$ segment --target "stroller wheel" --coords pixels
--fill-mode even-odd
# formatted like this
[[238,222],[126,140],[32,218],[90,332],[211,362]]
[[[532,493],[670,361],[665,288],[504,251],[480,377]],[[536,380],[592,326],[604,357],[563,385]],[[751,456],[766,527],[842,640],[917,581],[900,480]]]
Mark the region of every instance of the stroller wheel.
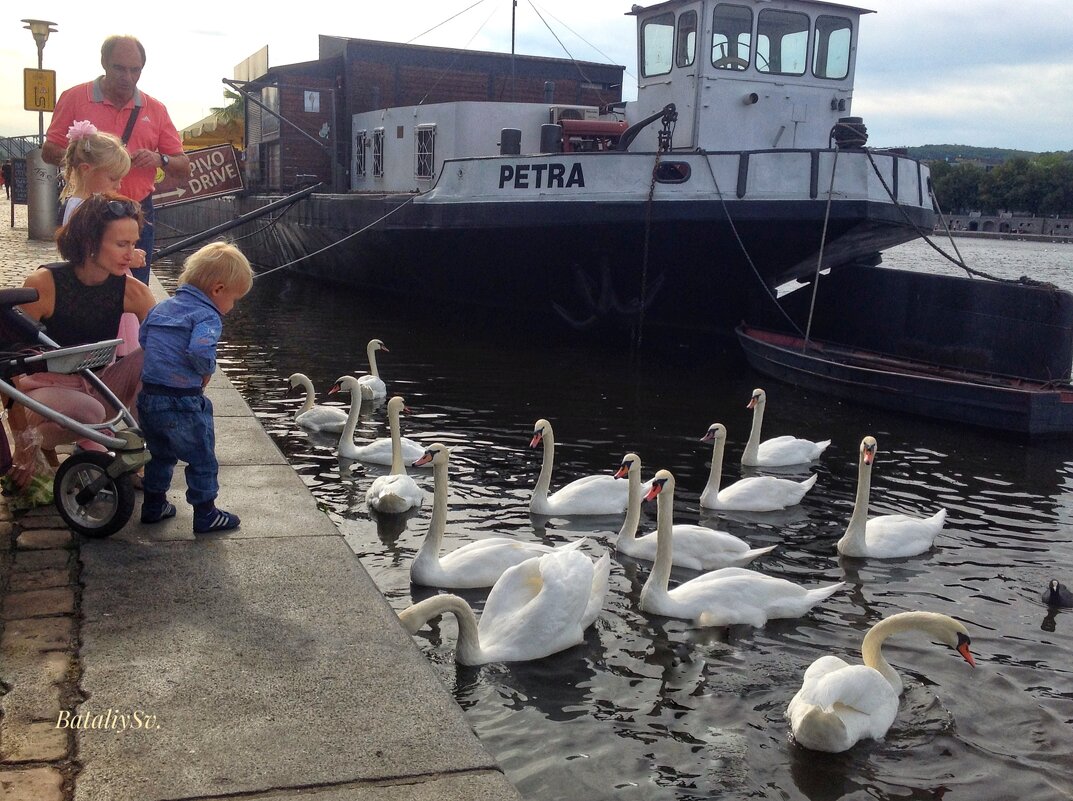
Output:
[[[102,452],[84,452],[72,456],[63,462],[56,474],[54,482],[54,502],[61,516],[70,528],[87,537],[100,538],[109,536],[122,528],[130,518],[135,504],[135,492],[128,472],[113,480],[105,471],[116,457]],[[96,493],[91,490],[97,484]]]

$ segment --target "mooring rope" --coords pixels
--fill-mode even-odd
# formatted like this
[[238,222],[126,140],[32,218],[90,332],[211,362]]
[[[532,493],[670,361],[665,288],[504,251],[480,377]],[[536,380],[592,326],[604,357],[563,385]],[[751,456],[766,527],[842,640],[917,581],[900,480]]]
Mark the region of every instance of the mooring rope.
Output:
[[833,197],[833,190],[839,153],[841,149],[835,148],[828,194],[815,273],[814,277],[803,347],[807,350],[810,338],[815,306],[823,261],[823,256],[826,240],[829,220]]
[[645,224],[643,240],[641,282],[639,301],[638,322],[634,340],[634,352],[639,352],[643,339],[643,329],[647,298],[648,269],[651,225],[654,200],[654,192],[657,181],[657,172],[661,156],[661,151],[657,150],[653,167],[645,214]]

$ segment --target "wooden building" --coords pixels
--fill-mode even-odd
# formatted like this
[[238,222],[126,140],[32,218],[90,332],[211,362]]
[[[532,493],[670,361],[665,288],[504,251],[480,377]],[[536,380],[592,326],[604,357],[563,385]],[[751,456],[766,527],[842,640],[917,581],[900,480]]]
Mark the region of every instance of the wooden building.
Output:
[[320,180],[330,191],[345,192],[349,184],[352,114],[386,107],[461,101],[507,101],[608,106],[620,102],[624,66],[550,58],[410,45],[321,35],[319,39],[319,60],[269,68],[266,74],[244,87],[261,103],[246,102],[246,154],[247,188],[259,192],[290,192]]

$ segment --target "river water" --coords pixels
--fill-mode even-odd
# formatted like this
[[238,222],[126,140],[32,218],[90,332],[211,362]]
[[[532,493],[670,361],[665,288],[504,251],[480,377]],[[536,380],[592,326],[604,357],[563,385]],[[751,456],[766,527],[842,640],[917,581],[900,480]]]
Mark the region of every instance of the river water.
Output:
[[[619,521],[532,520],[526,507],[541,455],[527,448],[535,419],[552,420],[558,444],[553,488],[583,474],[613,471],[628,450],[641,454],[646,478],[660,467],[677,476],[676,521],[714,524],[759,546],[779,545],[754,568],[810,586],[844,580],[850,586],[800,619],[709,630],[643,613],[636,606],[649,565],[616,557],[604,610],[582,645],[538,662],[462,667],[453,662],[454,621],[426,627],[416,639],[488,748],[527,799],[901,799],[1069,799],[1073,786],[1073,611],[1048,611],[1039,598],[1050,577],[1073,583],[1073,442],[1049,439],[1029,444],[997,435],[854,405],[765,380],[741,365],[715,366],[663,350],[657,340],[636,357],[628,345],[562,343],[505,327],[489,332],[469,316],[427,315],[420,304],[391,303],[281,274],[260,280],[227,320],[221,364],[397,611],[432,592],[409,585],[408,568],[429,524],[432,475],[418,472],[430,502],[405,521],[374,521],[364,506],[364,491],[381,469],[340,470],[332,439],[303,433],[291,421],[300,400],[287,391],[287,375],[305,371],[322,395],[339,375],[365,372],[365,342],[377,336],[391,349],[378,360],[390,392],[406,398],[405,433],[421,442],[453,445],[447,548],[495,533],[556,543],[588,535],[592,555],[609,548]],[[868,741],[841,755],[813,754],[791,743],[783,713],[810,662],[828,652],[856,661],[863,632],[881,617],[904,610],[932,610],[959,617],[971,631],[976,669],[920,634],[889,640],[885,652],[908,686],[896,721],[884,742]],[[751,413],[744,408],[754,385],[768,389],[765,435],[790,434],[834,442],[812,470],[820,480],[801,505],[781,513],[719,515],[699,510],[698,496],[706,480],[711,449],[698,441],[712,422],[724,422],[729,432],[724,481],[736,480]],[[870,433],[879,441],[871,511],[929,513],[942,506],[950,512],[936,549],[912,559],[841,560],[834,549],[852,510],[860,439]],[[1008,278],[1027,274],[1073,290],[1073,246],[961,239],[957,245],[974,266]],[[920,242],[889,252],[885,264],[957,274]],[[367,408],[357,439],[387,435],[384,406]],[[655,527],[654,508],[644,511],[643,530]],[[478,611],[485,593],[465,592]],[[674,581],[694,575],[675,570]]]

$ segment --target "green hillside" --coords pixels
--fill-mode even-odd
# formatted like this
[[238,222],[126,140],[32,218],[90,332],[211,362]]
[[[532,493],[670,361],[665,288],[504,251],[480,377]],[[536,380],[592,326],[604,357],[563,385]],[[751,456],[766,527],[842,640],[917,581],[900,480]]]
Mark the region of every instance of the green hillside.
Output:
[[956,159],[978,159],[986,161],[1004,162],[1017,157],[1031,159],[1041,154],[1030,151],[962,145],[940,144],[936,145],[926,145],[909,148],[909,155],[913,158],[924,161],[934,161],[939,160],[948,161]]

